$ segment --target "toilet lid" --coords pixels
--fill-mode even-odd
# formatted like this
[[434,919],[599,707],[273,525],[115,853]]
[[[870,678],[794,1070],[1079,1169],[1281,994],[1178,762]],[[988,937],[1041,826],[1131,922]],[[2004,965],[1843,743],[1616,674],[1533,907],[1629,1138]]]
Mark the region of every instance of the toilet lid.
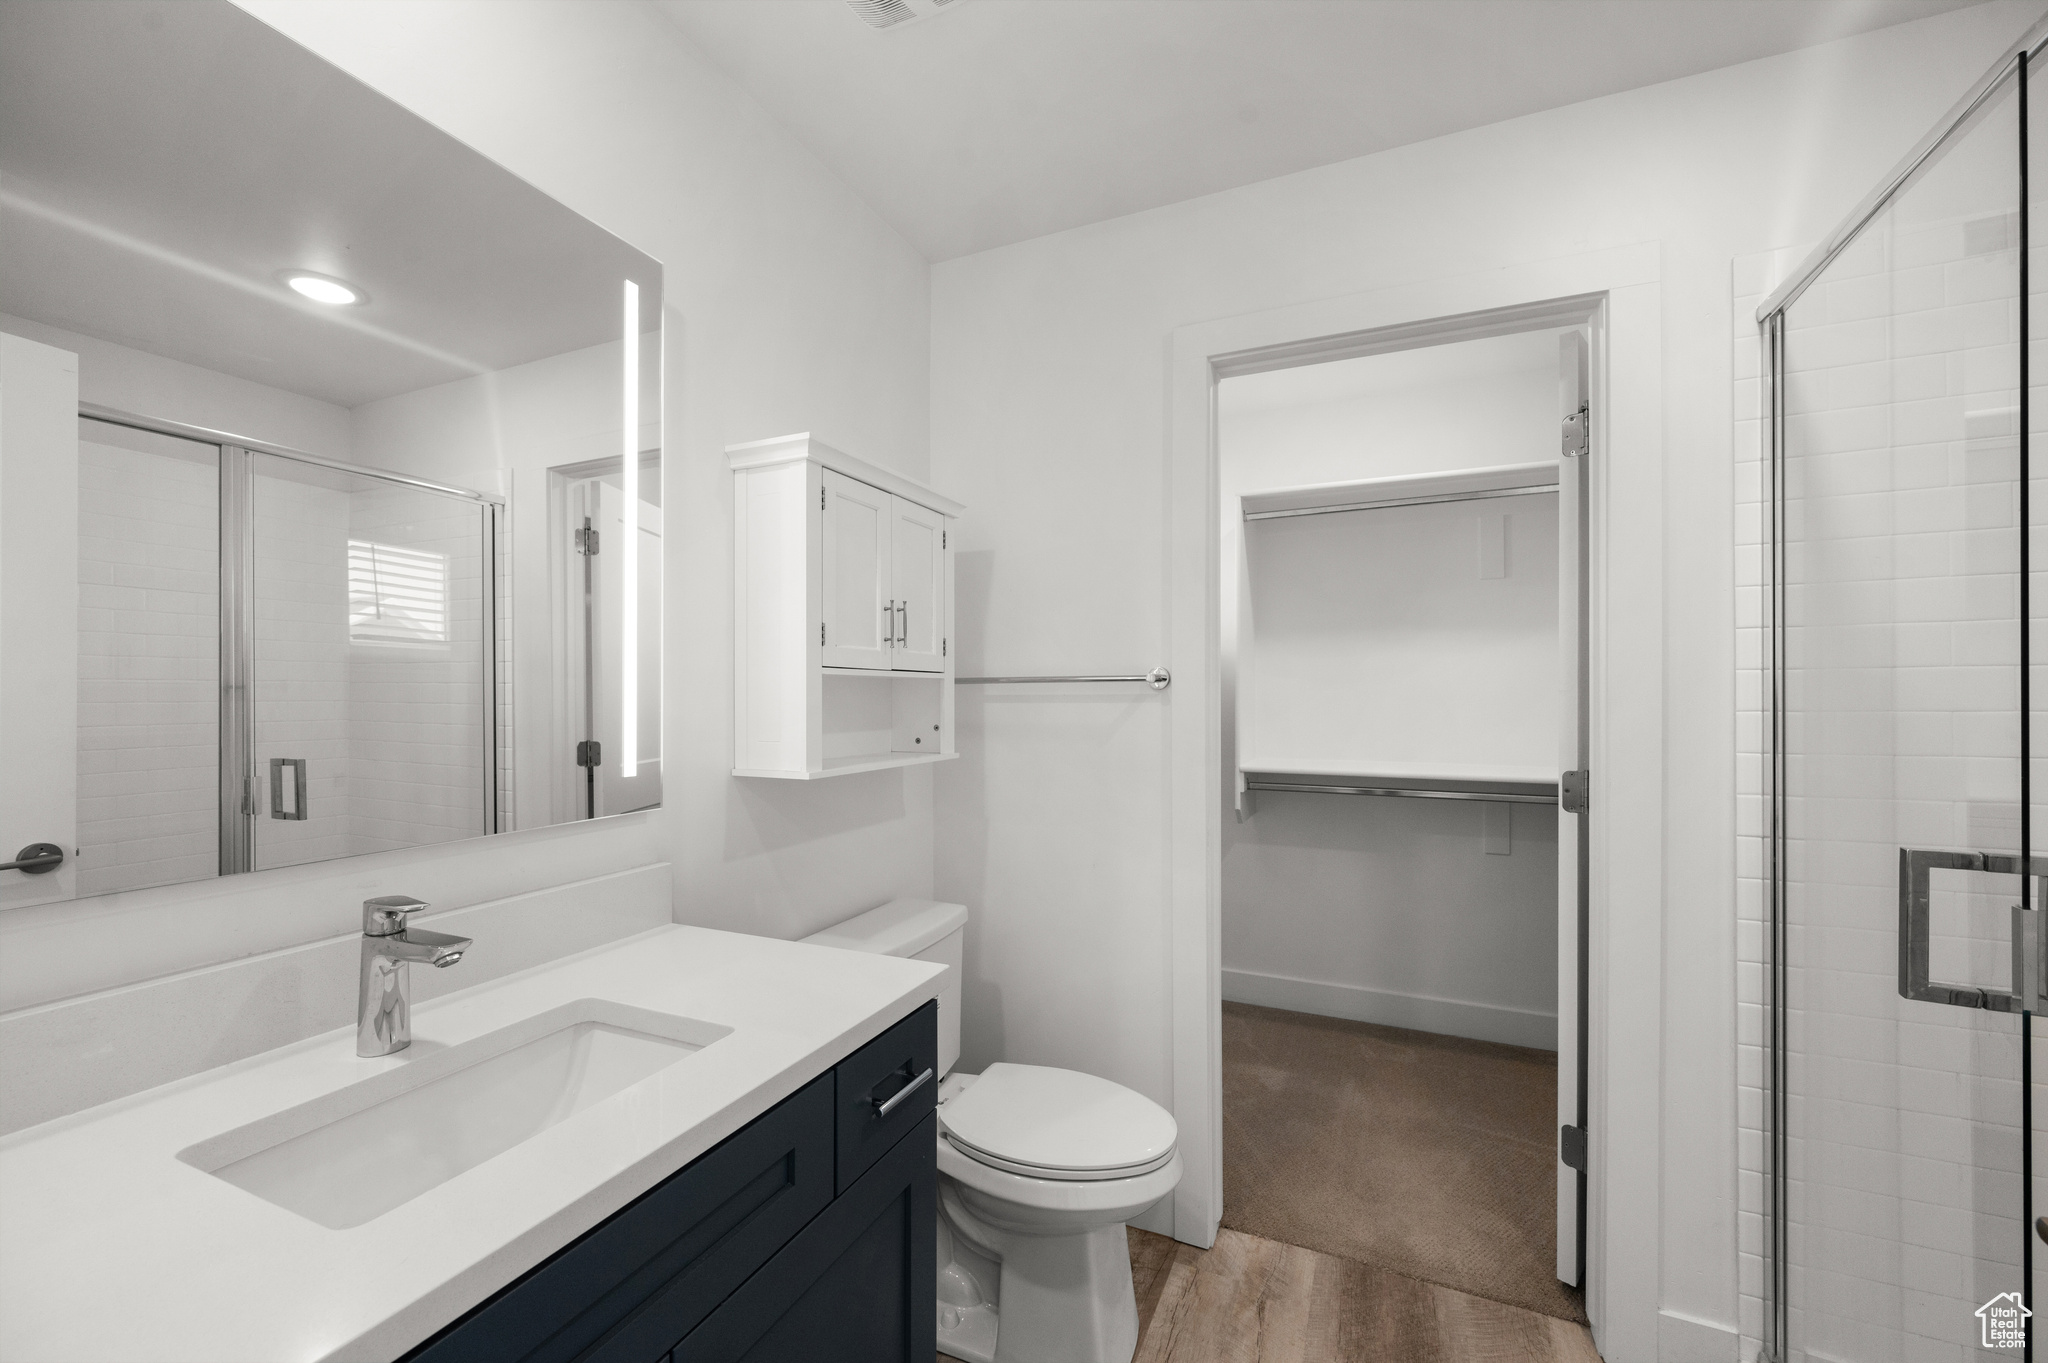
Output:
[[939,1107],[940,1125],[954,1145],[972,1157],[1017,1172],[1108,1177],[1160,1167],[1172,1155],[1178,1131],[1172,1115],[1151,1100],[1115,1082],[1087,1074],[1058,1068],[1000,1063],[992,1065],[970,1086]]

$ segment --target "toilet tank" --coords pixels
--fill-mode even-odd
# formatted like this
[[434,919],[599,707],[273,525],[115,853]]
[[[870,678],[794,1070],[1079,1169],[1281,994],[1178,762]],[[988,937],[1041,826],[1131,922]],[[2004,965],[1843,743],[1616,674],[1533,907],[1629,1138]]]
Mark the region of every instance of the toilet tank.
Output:
[[930,961],[948,966],[938,997],[939,1078],[952,1071],[960,1051],[960,984],[963,966],[963,944],[967,910],[961,905],[917,899],[896,899],[807,937],[803,941],[823,946]]

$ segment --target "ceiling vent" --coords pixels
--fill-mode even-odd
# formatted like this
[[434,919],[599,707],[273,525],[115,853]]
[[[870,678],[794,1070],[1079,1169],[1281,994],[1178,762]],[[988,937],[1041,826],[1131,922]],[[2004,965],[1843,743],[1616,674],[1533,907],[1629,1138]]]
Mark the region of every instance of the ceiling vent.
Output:
[[846,0],[849,7],[870,27],[881,30],[897,27],[933,16],[947,9],[957,7],[964,0]]

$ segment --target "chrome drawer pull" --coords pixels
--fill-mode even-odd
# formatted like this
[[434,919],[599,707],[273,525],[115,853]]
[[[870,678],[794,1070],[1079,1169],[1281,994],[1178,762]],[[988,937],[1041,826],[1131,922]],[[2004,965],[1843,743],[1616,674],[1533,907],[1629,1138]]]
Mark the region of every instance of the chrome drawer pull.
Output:
[[877,1118],[885,1118],[906,1099],[934,1077],[934,1069],[928,1068],[887,1100],[875,1099],[876,1113]]

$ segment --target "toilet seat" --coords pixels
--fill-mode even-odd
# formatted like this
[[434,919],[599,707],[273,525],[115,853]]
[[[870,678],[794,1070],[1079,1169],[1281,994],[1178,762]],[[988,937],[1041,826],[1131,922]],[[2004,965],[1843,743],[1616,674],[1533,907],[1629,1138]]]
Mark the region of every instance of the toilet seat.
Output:
[[988,1167],[1031,1178],[1061,1181],[1096,1181],[1137,1178],[1164,1168],[1175,1156],[1178,1129],[1171,1114],[1139,1093],[1097,1076],[1051,1067],[997,1063],[940,1105],[939,1117],[943,1140],[969,1159]]

